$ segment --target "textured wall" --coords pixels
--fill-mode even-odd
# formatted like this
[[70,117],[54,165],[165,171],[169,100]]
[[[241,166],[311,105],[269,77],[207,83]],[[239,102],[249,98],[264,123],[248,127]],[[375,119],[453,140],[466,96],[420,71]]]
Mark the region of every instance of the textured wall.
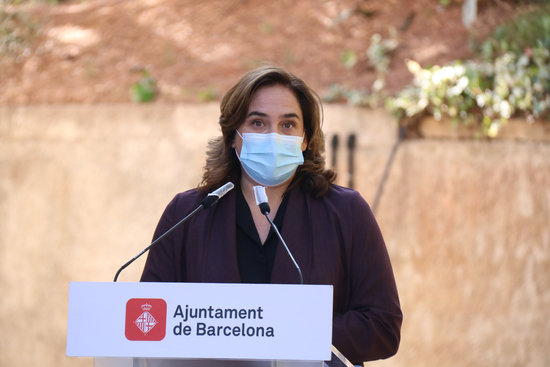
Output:
[[411,141],[404,144],[398,154],[385,196],[381,202],[379,220],[385,232],[399,283],[405,317],[403,332],[403,347],[397,358],[386,364],[404,366],[548,366],[550,362],[550,323],[550,201],[550,144],[508,141],[504,142]]
[[[4,335],[0,340],[0,366],[92,366],[91,360],[64,356],[68,289],[68,281],[110,281],[119,266],[148,244],[159,215],[175,193],[197,185],[204,159],[204,148],[209,137],[217,135],[218,105],[143,106],[123,105],[0,108],[0,288],[4,292],[0,305],[0,322]],[[550,364],[550,222],[550,143],[512,140],[487,141],[428,139],[401,142],[376,212],[392,258],[405,316],[401,348],[396,358],[367,364],[373,366],[546,366]],[[381,111],[370,111],[341,106],[325,106],[327,144],[335,134],[341,138],[337,156],[338,183],[347,183],[347,138],[351,132],[357,135],[354,184],[371,203],[396,136],[393,119]],[[143,260],[123,271],[120,281],[137,281]],[[334,152],[328,147],[328,159]]]

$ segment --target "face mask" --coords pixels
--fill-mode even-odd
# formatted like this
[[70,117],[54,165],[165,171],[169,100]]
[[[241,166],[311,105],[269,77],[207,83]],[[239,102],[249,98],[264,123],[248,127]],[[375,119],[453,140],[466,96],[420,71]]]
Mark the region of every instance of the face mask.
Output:
[[276,133],[263,134],[253,133],[245,133],[241,135],[237,129],[237,132],[243,140],[240,156],[236,151],[238,157],[244,170],[253,180],[262,185],[267,186],[276,186],[285,182],[293,175],[299,165],[303,164],[304,161],[301,147],[303,140],[303,136],[294,136],[280,135]]

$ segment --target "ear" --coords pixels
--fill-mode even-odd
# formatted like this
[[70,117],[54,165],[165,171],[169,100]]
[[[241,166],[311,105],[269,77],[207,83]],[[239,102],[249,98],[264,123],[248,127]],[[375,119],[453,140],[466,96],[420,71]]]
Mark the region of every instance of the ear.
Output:
[[237,130],[233,131],[233,136],[231,142],[231,146],[234,150],[236,147],[236,140],[238,133],[237,135],[236,131]]
[[[239,150],[239,154],[240,154],[240,150],[242,146],[242,139],[236,131],[235,131],[233,135],[233,138],[231,142],[231,147],[236,150]],[[237,140],[238,139],[240,140]]]
[[307,149],[308,143],[307,135],[305,134],[304,133],[304,137],[301,147],[302,152],[303,152]]

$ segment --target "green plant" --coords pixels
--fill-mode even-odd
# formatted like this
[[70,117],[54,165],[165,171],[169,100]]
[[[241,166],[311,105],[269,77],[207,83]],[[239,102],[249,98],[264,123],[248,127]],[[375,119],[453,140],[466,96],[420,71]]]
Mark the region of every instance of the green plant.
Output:
[[37,31],[37,25],[31,20],[29,16],[21,12],[9,12],[4,10],[0,10],[0,54],[9,55],[18,55],[34,37]]
[[[343,101],[353,105],[367,106],[374,107],[380,105],[387,96],[385,89],[386,83],[385,77],[389,69],[392,53],[398,46],[398,42],[395,36],[395,32],[393,29],[390,33],[392,37],[387,39],[382,38],[379,34],[374,34],[371,38],[371,42],[365,53],[370,63],[376,72],[376,78],[372,85],[370,90],[359,90],[347,89],[337,84],[332,85],[328,92],[324,95],[323,99],[328,102]],[[357,53],[352,50],[345,50],[341,56],[341,60],[345,67],[349,69],[356,65],[358,58]]]
[[524,14],[512,21],[498,27],[493,33],[481,46],[480,53],[485,60],[491,60],[507,52],[511,52],[516,54],[520,54],[536,45],[550,49],[550,5],[546,5],[538,8],[537,10]]
[[216,87],[212,86],[208,86],[208,87],[201,89],[198,94],[198,98],[200,102],[207,102],[216,100],[219,96],[219,93]]
[[394,35],[395,31],[391,31],[392,37],[385,39],[379,34],[374,34],[371,38],[371,42],[366,52],[369,60],[374,67],[377,72],[383,74],[387,73],[389,65],[391,61],[391,56],[392,54],[398,46],[398,42]]
[[414,76],[414,84],[401,92],[394,98],[387,99],[386,105],[400,118],[413,117],[428,113],[439,119],[447,115],[456,123],[478,123],[483,136],[495,137],[506,122],[515,115],[521,115],[529,121],[549,118],[550,111],[550,7],[541,7],[535,12],[525,14],[514,20],[497,28],[481,47],[482,61],[455,62],[449,65],[423,68],[414,61],[408,61],[408,68]]
[[368,91],[362,90],[348,89],[338,84],[333,84],[329,89],[323,96],[323,100],[330,103],[337,102],[346,102],[351,105],[375,107],[380,105],[382,97],[380,93],[371,93]]
[[351,50],[347,49],[349,50],[346,50],[341,54],[340,59],[346,69],[350,69],[354,67],[356,64],[358,59],[357,54],[355,51]]
[[481,132],[487,137],[495,137],[506,122],[514,115],[521,114],[530,120],[546,117],[550,111],[550,50],[539,46],[534,48],[533,55],[524,54],[519,56],[509,52],[490,62],[478,62],[456,63],[445,66],[435,66],[428,68],[423,68],[413,60],[408,62],[409,69],[414,76],[414,84],[399,93],[397,97],[388,99],[387,105],[399,118],[410,117],[425,113],[431,114],[438,120],[447,115],[456,123],[461,121],[465,123],[480,122]]
[[156,81],[146,69],[142,70],[142,75],[139,81],[131,86],[131,97],[133,102],[141,103],[153,101],[156,97],[158,92],[156,85]]
[[385,89],[386,83],[385,77],[388,71],[391,60],[391,57],[393,53],[398,46],[398,42],[395,36],[395,32],[393,29],[391,32],[392,37],[385,39],[378,34],[374,34],[371,38],[371,43],[366,52],[369,60],[376,70],[376,79],[373,84],[372,87],[373,92],[380,93]]
[[[510,118],[517,115],[525,117],[528,121],[550,119],[550,6],[541,6],[534,12],[526,14],[515,20],[498,28],[481,48],[483,57],[481,61],[454,62],[447,65],[440,65],[424,68],[414,61],[408,61],[407,65],[414,78],[413,83],[391,98],[385,90],[385,78],[388,71],[392,53],[398,45],[396,38],[383,39],[378,35],[374,35],[367,51],[367,55],[376,72],[376,79],[370,91],[350,90],[338,85],[333,85],[324,99],[328,101],[345,101],[355,105],[378,106],[383,100],[386,106],[397,116],[401,123],[428,114],[438,119],[448,117],[456,124],[476,124],[482,136],[495,137]],[[344,64],[352,67],[358,59],[353,51],[347,51],[341,56]]]

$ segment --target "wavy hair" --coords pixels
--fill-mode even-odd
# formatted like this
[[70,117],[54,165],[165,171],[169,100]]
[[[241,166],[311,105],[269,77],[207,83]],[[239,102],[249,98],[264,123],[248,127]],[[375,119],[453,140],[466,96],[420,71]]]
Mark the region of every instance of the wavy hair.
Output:
[[220,106],[220,113],[219,124],[223,135],[208,142],[207,158],[199,190],[206,192],[210,191],[229,181],[239,185],[241,174],[241,167],[232,145],[237,128],[244,122],[254,93],[261,87],[276,85],[281,85],[290,89],[296,97],[300,105],[304,121],[304,127],[307,140],[307,149],[303,152],[304,163],[299,166],[289,188],[299,185],[315,197],[321,197],[327,192],[330,185],[335,179],[335,173],[331,170],[325,169],[324,146],[324,136],[321,129],[322,113],[322,106],[319,96],[300,79],[291,73],[275,66],[265,66],[253,70],[244,75],[223,97]]

